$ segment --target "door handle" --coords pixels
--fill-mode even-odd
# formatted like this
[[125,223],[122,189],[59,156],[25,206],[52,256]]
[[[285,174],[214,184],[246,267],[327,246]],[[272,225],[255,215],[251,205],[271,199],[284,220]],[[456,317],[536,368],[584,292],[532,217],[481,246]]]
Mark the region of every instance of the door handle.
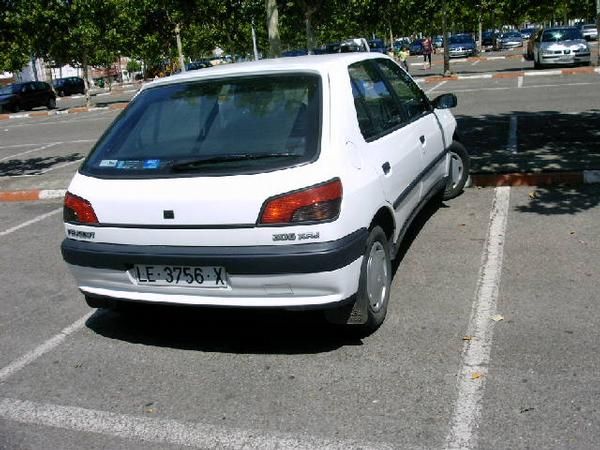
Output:
[[390,163],[388,162],[384,162],[386,163],[382,164],[382,169],[385,175],[386,173],[386,175],[390,172],[391,168]]
[[419,139],[421,143],[421,144],[425,144],[426,139],[424,135],[423,135],[419,137]]

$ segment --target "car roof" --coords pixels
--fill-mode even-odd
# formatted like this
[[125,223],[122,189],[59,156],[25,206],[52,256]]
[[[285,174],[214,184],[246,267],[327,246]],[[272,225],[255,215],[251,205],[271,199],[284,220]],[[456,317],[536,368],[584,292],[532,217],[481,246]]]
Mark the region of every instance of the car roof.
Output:
[[181,73],[153,81],[144,85],[141,90],[165,85],[176,84],[198,80],[230,77],[292,72],[313,72],[325,74],[339,70],[346,70],[348,65],[365,60],[379,58],[390,58],[381,53],[371,52],[353,52],[337,54],[312,55],[278,58],[213,66],[200,71],[193,71]]

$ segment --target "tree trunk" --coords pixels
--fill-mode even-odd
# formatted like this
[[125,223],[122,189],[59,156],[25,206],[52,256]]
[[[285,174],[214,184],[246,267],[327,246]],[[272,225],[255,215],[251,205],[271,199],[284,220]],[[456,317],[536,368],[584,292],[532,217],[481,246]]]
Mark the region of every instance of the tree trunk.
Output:
[[276,0],[266,0],[267,26],[269,45],[269,54],[268,56],[272,58],[280,56],[281,50],[281,45],[279,32],[278,13],[277,3]]
[[308,11],[305,15],[306,25],[306,33],[307,47],[307,51],[308,55],[313,53],[314,43],[314,39],[313,37],[311,21],[312,11]]
[[[596,26],[597,30],[600,30],[600,0],[596,0]],[[597,60],[596,65],[600,67],[600,38],[598,38],[597,41],[598,45],[596,47],[598,53],[597,56]]]
[[444,0],[443,4],[442,15],[442,31],[443,37],[444,63],[443,76],[450,76],[449,49],[448,41],[449,39],[449,34],[447,29],[446,20],[446,3]]
[[183,53],[182,50],[182,46],[180,34],[180,25],[176,24],[175,28],[175,32],[179,63],[181,72],[185,72],[186,70]]
[[89,75],[87,61],[87,55],[84,54],[82,58],[83,74],[84,83],[85,87],[85,92],[86,106],[89,107],[91,106],[90,87],[89,79]]

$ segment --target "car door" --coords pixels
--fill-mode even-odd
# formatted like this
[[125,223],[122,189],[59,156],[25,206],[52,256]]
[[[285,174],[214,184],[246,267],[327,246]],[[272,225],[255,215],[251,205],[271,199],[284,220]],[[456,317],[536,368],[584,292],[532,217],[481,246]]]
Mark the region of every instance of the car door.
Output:
[[422,195],[427,195],[446,174],[446,154],[445,150],[447,146],[443,138],[442,129],[437,117],[434,113],[428,98],[407,73],[391,60],[387,59],[380,59],[375,62],[389,83],[407,117],[407,132],[410,131],[413,141],[416,137],[423,164],[423,170],[418,174],[422,183]]
[[396,222],[399,230],[419,202],[421,194],[421,185],[417,178],[422,169],[421,143],[418,138],[418,131],[407,122],[407,116],[400,106],[388,83],[372,59],[350,65],[348,70],[350,77],[359,127],[364,140],[360,147],[363,160],[368,162],[380,181],[387,201],[393,206]]

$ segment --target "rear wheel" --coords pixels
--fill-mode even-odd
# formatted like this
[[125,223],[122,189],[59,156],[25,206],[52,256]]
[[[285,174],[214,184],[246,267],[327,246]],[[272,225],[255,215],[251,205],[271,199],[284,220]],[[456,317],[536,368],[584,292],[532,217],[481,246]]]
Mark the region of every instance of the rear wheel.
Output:
[[16,103],[13,107],[13,109],[12,107],[14,113],[17,113],[21,111],[21,107],[19,103]]
[[365,323],[359,326],[361,334],[369,334],[375,331],[383,322],[386,316],[390,293],[392,273],[389,244],[387,237],[381,227],[375,226],[371,231],[367,240],[367,244],[361,268],[357,298],[357,302],[364,302],[367,306],[367,319]]
[[463,190],[470,173],[470,159],[468,154],[463,145],[456,141],[454,141],[449,149],[450,157],[450,167],[448,183],[442,197],[445,200],[449,200],[458,196]]
[[52,97],[51,96],[48,100],[47,104],[47,108],[50,109],[55,109],[56,107],[56,99]]

